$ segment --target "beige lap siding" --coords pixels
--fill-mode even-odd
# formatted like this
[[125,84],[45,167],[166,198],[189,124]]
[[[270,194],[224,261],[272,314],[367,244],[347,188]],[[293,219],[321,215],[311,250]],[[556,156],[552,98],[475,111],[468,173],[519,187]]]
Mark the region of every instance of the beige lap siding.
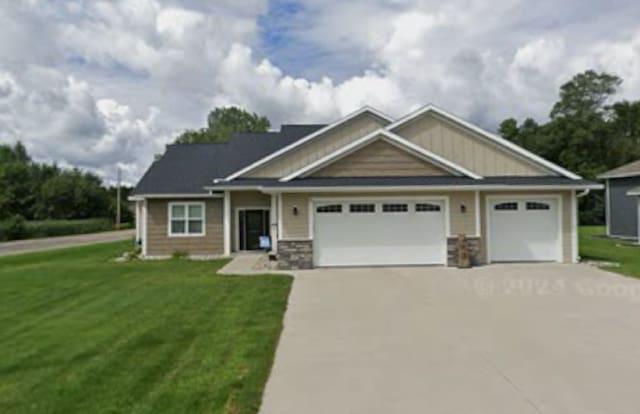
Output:
[[347,177],[386,176],[420,176],[449,175],[449,173],[432,164],[382,140],[378,140],[327,166],[310,175],[320,177]]
[[[200,256],[210,256],[223,254],[223,232],[222,199],[216,199],[198,200],[191,199],[187,200],[147,200],[147,207],[147,256],[168,256],[178,251]],[[172,202],[199,202],[205,202],[205,236],[173,237],[168,237],[168,205]]]
[[[351,194],[339,193],[324,193],[282,194],[282,215],[283,239],[310,239],[309,228],[309,215],[314,213],[309,211],[309,200],[313,198],[386,198],[401,198],[434,197],[448,197],[450,210],[449,217],[449,227],[451,235],[462,233],[471,236],[476,235],[475,218],[475,192],[423,192],[389,193],[355,193]],[[293,206],[298,206],[298,215],[293,215]],[[466,213],[461,212],[462,203],[466,208]]]
[[572,217],[572,204],[571,199],[573,195],[572,191],[528,191],[524,192],[512,191],[507,192],[480,192],[481,216],[481,232],[482,236],[481,243],[484,260],[487,260],[486,251],[486,242],[487,226],[486,219],[487,215],[486,204],[486,200],[487,196],[499,196],[508,197],[509,195],[528,196],[530,195],[534,200],[536,196],[545,195],[561,195],[562,210],[561,214],[562,224],[561,232],[562,254],[562,262],[570,264],[573,260],[572,227],[571,223]]

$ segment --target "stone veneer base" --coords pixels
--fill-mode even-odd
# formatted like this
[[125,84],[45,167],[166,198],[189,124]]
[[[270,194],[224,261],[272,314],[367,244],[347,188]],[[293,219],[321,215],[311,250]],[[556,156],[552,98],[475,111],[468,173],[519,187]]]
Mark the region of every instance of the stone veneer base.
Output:
[[310,269],[313,268],[313,244],[312,240],[278,240],[278,268],[284,270]]
[[[472,266],[485,265],[481,249],[481,241],[480,237],[466,237],[466,242],[470,260]],[[447,266],[456,268],[458,260],[458,236],[447,237]]]

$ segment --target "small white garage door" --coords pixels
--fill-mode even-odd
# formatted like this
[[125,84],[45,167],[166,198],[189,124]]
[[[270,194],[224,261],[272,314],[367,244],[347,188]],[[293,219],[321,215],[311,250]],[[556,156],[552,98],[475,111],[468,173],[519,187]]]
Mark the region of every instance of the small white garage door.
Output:
[[535,261],[561,261],[561,244],[559,207],[559,199],[554,197],[546,198],[504,198],[489,198],[488,205],[488,253],[490,262]]
[[381,201],[337,201],[314,203],[314,262],[316,266],[390,265],[441,264],[446,263],[446,236],[445,213],[446,205],[444,200],[394,200]]

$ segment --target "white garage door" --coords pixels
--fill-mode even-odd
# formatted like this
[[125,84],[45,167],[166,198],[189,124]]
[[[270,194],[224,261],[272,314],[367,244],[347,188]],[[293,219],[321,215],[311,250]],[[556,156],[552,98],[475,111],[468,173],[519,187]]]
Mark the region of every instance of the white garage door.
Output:
[[316,266],[383,265],[445,264],[446,259],[446,247],[445,204],[443,200],[410,201],[406,200],[368,201],[348,201],[314,203],[314,261]]
[[513,198],[490,198],[488,204],[489,213],[488,234],[488,248],[489,260],[493,262],[526,261],[561,261],[561,238],[560,233],[559,202],[557,198],[533,198],[529,199]]

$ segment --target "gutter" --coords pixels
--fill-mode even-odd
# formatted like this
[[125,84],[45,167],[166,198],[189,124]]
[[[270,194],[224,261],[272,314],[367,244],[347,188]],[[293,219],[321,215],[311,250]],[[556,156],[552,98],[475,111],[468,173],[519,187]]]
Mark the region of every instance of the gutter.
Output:
[[287,192],[291,193],[300,192],[391,192],[418,191],[458,191],[481,190],[513,191],[534,190],[583,190],[587,191],[604,189],[603,184],[588,184],[579,186],[571,185],[485,185],[439,186],[332,186],[302,187],[251,185],[243,186],[209,186],[204,188],[210,191],[221,190],[254,190],[269,194],[274,193]]

